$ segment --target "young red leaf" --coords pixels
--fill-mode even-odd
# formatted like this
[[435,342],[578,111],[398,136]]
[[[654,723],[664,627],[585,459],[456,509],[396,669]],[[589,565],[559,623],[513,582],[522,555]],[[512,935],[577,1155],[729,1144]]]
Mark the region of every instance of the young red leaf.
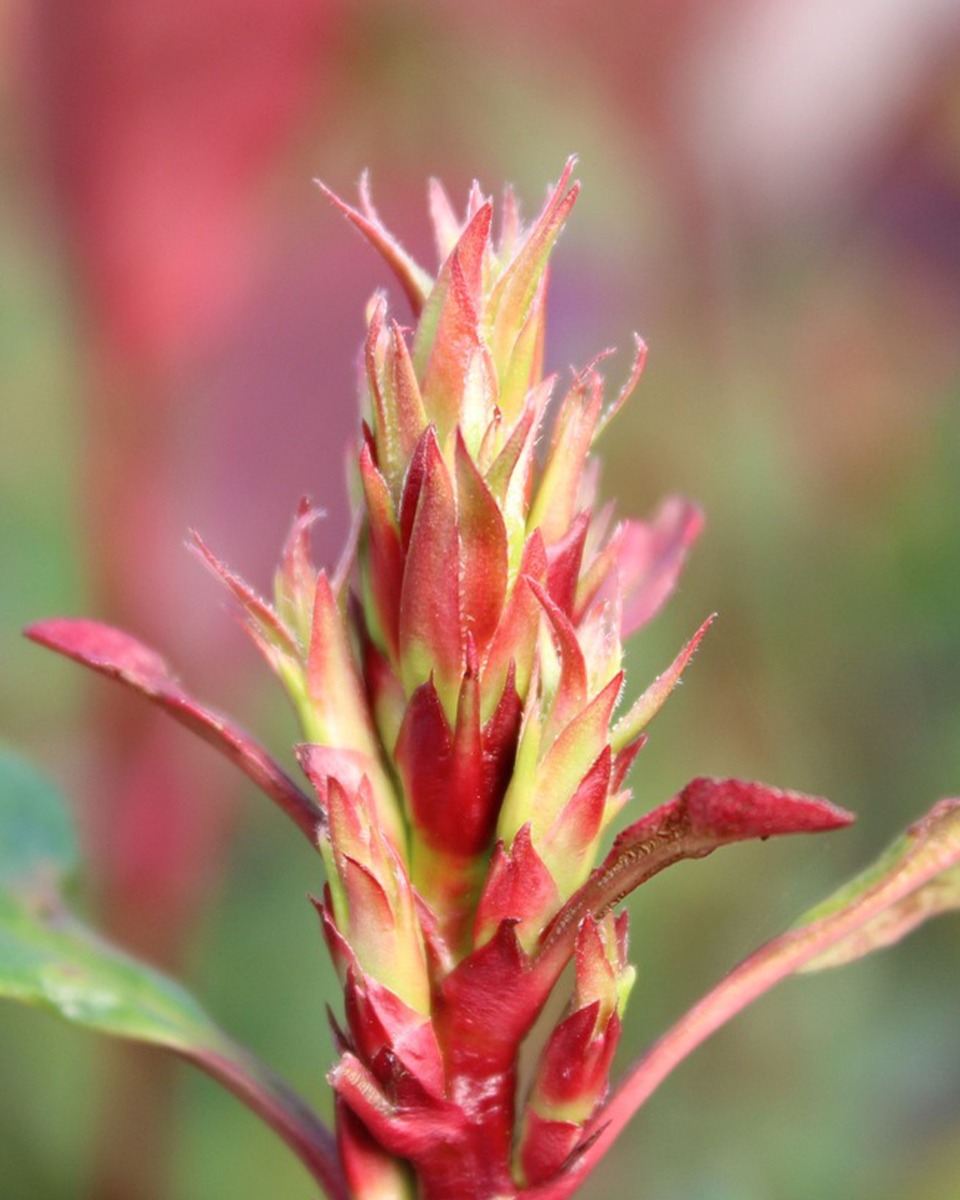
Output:
[[319,727],[317,739],[327,744],[348,746],[365,752],[373,759],[377,754],[369,712],[363,691],[361,677],[351,649],[344,619],[325,572],[320,572],[317,578],[314,598],[313,619],[306,674],[309,699]]
[[401,543],[404,554],[408,551],[421,493],[426,475],[431,446],[436,442],[436,430],[429,426],[422,435],[415,448],[408,465],[402,491],[398,513],[398,521],[401,538]]
[[559,607],[536,581],[527,579],[529,585],[548,618],[560,658],[560,674],[550,706],[544,744],[549,746],[557,736],[585,706],[587,701],[587,664],[575,629]]
[[563,1168],[570,1160],[579,1143],[583,1140],[583,1126],[575,1122],[545,1119],[534,1110],[528,1109],[524,1116],[522,1140],[518,1157],[521,1177],[525,1185],[523,1196],[532,1194],[529,1189],[545,1183],[555,1176],[563,1174]]
[[546,296],[549,267],[544,269],[525,319],[517,334],[506,360],[497,362],[499,388],[498,405],[506,421],[511,424],[522,411],[530,391],[536,387],[542,378],[545,336]]
[[567,961],[581,919],[588,913],[599,919],[642,883],[666,867],[684,859],[704,857],[725,844],[755,838],[838,829],[852,823],[854,816],[824,800],[751,782],[697,778],[675,797],[619,834],[605,860],[560,911],[543,936],[539,955],[552,962]]
[[461,824],[463,842],[468,848],[466,853],[479,854],[489,846],[498,812],[493,802],[498,799],[491,791],[481,726],[478,669],[472,644],[468,641],[468,665],[462,680],[458,703],[451,758],[450,786],[448,790],[447,805]]
[[479,946],[489,940],[504,921],[512,922],[517,936],[526,950],[531,949],[547,920],[559,908],[560,896],[553,878],[532,844],[530,822],[521,827],[508,851],[501,841],[496,845],[477,911],[474,934],[475,944]]
[[655,679],[614,726],[611,735],[611,745],[616,752],[622,750],[637,739],[641,732],[659,711],[669,695],[679,682],[684,670],[692,658],[704,636],[716,618],[716,614],[712,614],[703,623],[666,670]]
[[299,649],[295,636],[280,619],[273,607],[260,597],[237,575],[231,571],[212,552],[195,530],[190,545],[218,579],[224,583],[242,607],[247,618],[249,631],[270,662],[279,653],[295,663],[299,656]]
[[445,715],[433,682],[429,680],[416,689],[409,701],[398,736],[394,757],[404,788],[404,792],[414,825],[419,834],[435,846],[454,850],[460,835],[460,816],[448,801],[448,790],[451,784],[451,762],[453,751],[453,731]]
[[371,628],[382,641],[384,649],[395,663],[399,658],[399,603],[403,574],[403,551],[393,505],[385,479],[374,463],[369,447],[364,444],[359,459],[360,476],[367,512],[367,565],[370,602],[365,615]]
[[310,537],[312,527],[323,514],[321,510],[314,507],[308,497],[302,497],[282,551],[281,564],[275,575],[274,586],[277,613],[284,624],[295,633],[300,651],[304,654],[309,644],[312,619],[312,607],[316,573],[311,560]]
[[[392,487],[402,478],[405,462],[400,448],[395,418],[395,410],[387,402],[381,382],[383,372],[386,346],[386,335],[384,329],[387,305],[386,298],[382,293],[376,293],[368,308],[368,326],[363,355],[367,388],[370,398],[374,427],[372,431],[377,465]],[[365,447],[369,448],[370,443],[365,441]]]
[[538,850],[563,896],[569,896],[585,879],[594,863],[608,796],[611,773],[611,755],[609,747],[605,745],[572,796],[557,815],[553,823],[538,841]]
[[620,1021],[615,1011],[599,1030],[600,1001],[596,1001],[573,1012],[556,1027],[544,1052],[531,1102],[541,1114],[582,1123],[588,1119],[607,1090],[609,1073],[620,1034]]
[[528,516],[528,528],[539,528],[547,546],[551,546],[565,535],[581,502],[581,487],[589,451],[601,410],[603,398],[603,378],[595,368],[589,366],[576,377],[562,404],[557,416],[550,447]]
[[591,515],[586,511],[578,515],[563,538],[548,550],[549,564],[547,590],[550,596],[565,615],[572,620],[586,537],[590,525]]
[[345,1014],[359,1054],[369,1063],[374,1062],[383,1049],[388,1049],[416,1081],[425,1094],[437,1099],[443,1098],[445,1090],[444,1070],[441,1054],[431,1022],[424,1015],[409,1007],[397,995],[361,970],[359,966],[349,973],[345,994]]
[[351,1197],[361,1200],[416,1200],[416,1189],[409,1166],[383,1149],[363,1123],[341,1099],[337,1098],[335,1103],[336,1113],[337,1147]]
[[398,440],[404,463],[409,462],[424,431],[429,423],[424,408],[420,389],[412,359],[400,326],[394,320],[391,324],[384,366],[385,385],[394,410]]
[[634,343],[635,351],[633,361],[629,375],[616,399],[602,414],[594,434],[594,442],[599,437],[628,400],[636,388],[645,366],[648,350],[646,343],[639,334],[634,333]]
[[460,605],[465,634],[472,635],[479,654],[484,655],[497,630],[506,597],[508,564],[507,532],[498,506],[479,473],[459,430],[455,448],[458,526],[460,538]]
[[549,254],[578,196],[579,183],[569,184],[576,159],[572,156],[567,162],[563,172],[546,205],[517,254],[495,287],[489,302],[487,318],[491,326],[491,344],[498,364],[506,364],[519,330],[526,318],[544,271]]
[[428,206],[435,239],[438,261],[443,263],[450,254],[463,231],[463,223],[457,215],[450,199],[441,181],[432,177],[428,183]]
[[433,674],[444,708],[450,715],[454,711],[463,667],[459,582],[459,542],[453,484],[431,427],[426,433],[424,473],[410,536],[400,597],[399,640],[403,682],[409,695]]
[[492,210],[490,204],[484,204],[469,223],[442,268],[424,309],[413,346],[412,357],[420,381],[424,407],[429,420],[435,422],[441,444],[446,446],[448,438],[461,420],[461,404],[470,364],[475,352],[482,348],[479,325],[479,307],[483,261],[488,242]]
[[392,759],[407,703],[401,682],[386,658],[367,636],[363,641],[363,670],[365,686],[370,702],[377,730],[386,754]]
[[486,472],[486,482],[504,512],[508,513],[512,507],[508,498],[512,489],[525,496],[526,478],[532,457],[537,432],[549,392],[550,380],[525,397],[526,402],[503,447]]
[[529,960],[516,935],[516,920],[503,920],[492,938],[459,963],[441,982],[434,1015],[441,1044],[447,1048],[449,1068],[455,1073],[477,1081],[494,1081],[503,1092],[507,1120],[513,1105],[512,1080],[505,1079],[505,1073],[512,1076],[519,1042],[534,1023],[551,985],[529,971]]
[[364,172],[360,184],[361,212],[343,201],[320,180],[314,180],[326,198],[358,229],[378,251],[393,271],[409,301],[415,315],[419,314],[433,285],[431,278],[411,257],[384,227],[373,207],[370,197],[368,177]]
[[571,721],[555,740],[537,768],[533,820],[535,840],[545,833],[564,806],[572,797],[590,768],[607,744],[609,721],[621,687],[622,677],[618,675]]
[[534,582],[542,587],[546,580],[547,558],[543,543],[538,533],[533,533],[524,548],[519,575],[506,603],[497,631],[489,650],[483,672],[484,680],[485,715],[491,709],[496,697],[500,696],[509,675],[513,673],[518,694],[526,700],[531,679],[542,612],[542,608],[531,586]]
[[321,807],[296,785],[260,744],[227,718],[199,703],[182,689],[166,663],[159,655],[128,634],[98,622],[60,618],[35,623],[25,631],[29,638],[137,691],[224,754],[292,819],[314,845],[326,819]]

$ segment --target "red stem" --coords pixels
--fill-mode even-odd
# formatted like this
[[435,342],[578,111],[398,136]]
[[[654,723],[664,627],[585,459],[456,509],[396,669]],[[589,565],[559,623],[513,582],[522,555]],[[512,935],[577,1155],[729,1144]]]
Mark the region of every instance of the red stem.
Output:
[[234,1047],[229,1056],[203,1051],[180,1051],[183,1057],[192,1062],[230,1091],[276,1132],[291,1150],[297,1155],[331,1200],[350,1200],[334,1137],[313,1111],[293,1090],[261,1063],[245,1055]]

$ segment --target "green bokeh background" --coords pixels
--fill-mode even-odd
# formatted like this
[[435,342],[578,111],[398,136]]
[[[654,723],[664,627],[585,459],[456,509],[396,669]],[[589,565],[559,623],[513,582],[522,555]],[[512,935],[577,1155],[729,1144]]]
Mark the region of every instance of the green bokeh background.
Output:
[[[628,513],[646,513],[667,490],[697,497],[709,519],[676,598],[629,649],[630,695],[662,668],[710,610],[721,614],[634,769],[635,805],[652,807],[696,774],[745,775],[828,796],[861,814],[857,827],[838,836],[732,848],[658,878],[634,900],[632,944],[638,972],[621,1058],[625,1063],[729,967],[860,866],[937,797],[960,792],[960,200],[960,39],[942,43],[922,86],[904,90],[894,120],[868,130],[791,201],[767,199],[748,171],[718,173],[684,117],[684,86],[727,46],[716,10],[683,4],[686,25],[663,4],[451,7],[420,3],[340,3],[337,52],[321,66],[325,90],[263,202],[275,250],[261,277],[280,277],[306,246],[320,273],[329,254],[351,278],[317,276],[299,314],[305,331],[385,280],[376,262],[307,186],[316,173],[343,190],[370,164],[382,215],[427,256],[421,185],[433,173],[464,187],[474,173],[490,191],[512,178],[531,211],[572,149],[585,190],[557,251],[549,358],[561,368],[641,330],[652,349],[640,390],[605,438],[604,490]],[[630,1128],[583,1194],[665,1200],[957,1200],[960,1195],[960,926],[946,919],[896,949],[842,972],[788,982],[721,1033],[670,1079]],[[83,523],[88,436],[83,410],[83,322],[65,265],[70,251],[45,192],[19,69],[6,57],[0,250],[0,733],[56,775],[68,792],[87,757],[89,698],[102,686],[19,640],[18,629],[38,615],[87,612],[94,593]],[[317,861],[243,783],[238,783],[236,833],[184,954],[183,975],[221,1024],[326,1109],[325,1069],[332,1055],[323,1007],[337,992],[306,892],[321,887]],[[103,1088],[104,1043],[11,1005],[0,1008],[0,1199],[66,1200],[83,1195]],[[187,1068],[179,1068],[170,1200],[306,1199],[314,1193],[298,1163],[234,1101]],[[251,653],[238,669],[244,684],[218,694],[210,665],[178,663],[207,696],[284,745],[295,731]],[[932,187],[954,207],[928,224],[887,220],[884,200],[902,179]],[[274,369],[271,386],[289,387],[307,425],[351,403],[349,390]],[[290,479],[280,470],[243,486],[276,486],[275,510],[288,512],[301,491],[342,506],[341,477]],[[232,351],[228,335],[190,377],[191,429],[214,409],[211,383]],[[219,599],[197,571],[183,621],[217,619]],[[271,443],[294,453],[305,435],[294,420]],[[238,326],[262,328],[254,287]],[[340,345],[337,381],[349,378],[353,342]],[[814,130],[818,77],[811,71],[808,98]],[[863,52],[853,40],[838,47],[852,65]],[[823,37],[844,37],[825,11]]]

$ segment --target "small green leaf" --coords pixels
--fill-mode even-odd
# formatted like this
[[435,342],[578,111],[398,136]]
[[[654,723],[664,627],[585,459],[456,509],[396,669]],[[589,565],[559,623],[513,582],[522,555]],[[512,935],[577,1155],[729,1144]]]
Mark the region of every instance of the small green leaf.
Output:
[[40,892],[22,897],[0,892],[0,996],[50,1009],[72,1022],[107,1033],[165,1046],[192,1055],[208,1050],[224,1051],[225,1039],[192,996],[169,978],[109,945],[70,913],[56,894]]
[[71,1022],[97,1031],[170,1049],[193,1062],[245,1102],[287,1142],[333,1198],[345,1195],[332,1138],[310,1109],[265,1067],[222,1032],[188,991],[167,976],[109,944],[69,911],[61,890],[77,869],[77,843],[66,806],[55,788],[19,758],[0,749],[0,997],[49,1010]]
[[78,860],[77,843],[67,809],[55,788],[24,761],[0,746],[0,890],[28,888],[45,879],[57,885],[76,872]]

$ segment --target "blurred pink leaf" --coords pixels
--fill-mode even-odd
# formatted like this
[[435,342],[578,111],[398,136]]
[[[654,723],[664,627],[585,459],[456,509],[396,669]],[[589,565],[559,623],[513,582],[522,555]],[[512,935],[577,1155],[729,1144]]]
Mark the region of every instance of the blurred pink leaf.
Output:
[[265,180],[317,98],[334,26],[335,5],[329,0],[170,0],[158,5],[123,4],[108,0],[44,0],[36,17],[35,64],[53,172],[78,263],[103,334],[122,355],[161,359],[216,334],[248,278]]

